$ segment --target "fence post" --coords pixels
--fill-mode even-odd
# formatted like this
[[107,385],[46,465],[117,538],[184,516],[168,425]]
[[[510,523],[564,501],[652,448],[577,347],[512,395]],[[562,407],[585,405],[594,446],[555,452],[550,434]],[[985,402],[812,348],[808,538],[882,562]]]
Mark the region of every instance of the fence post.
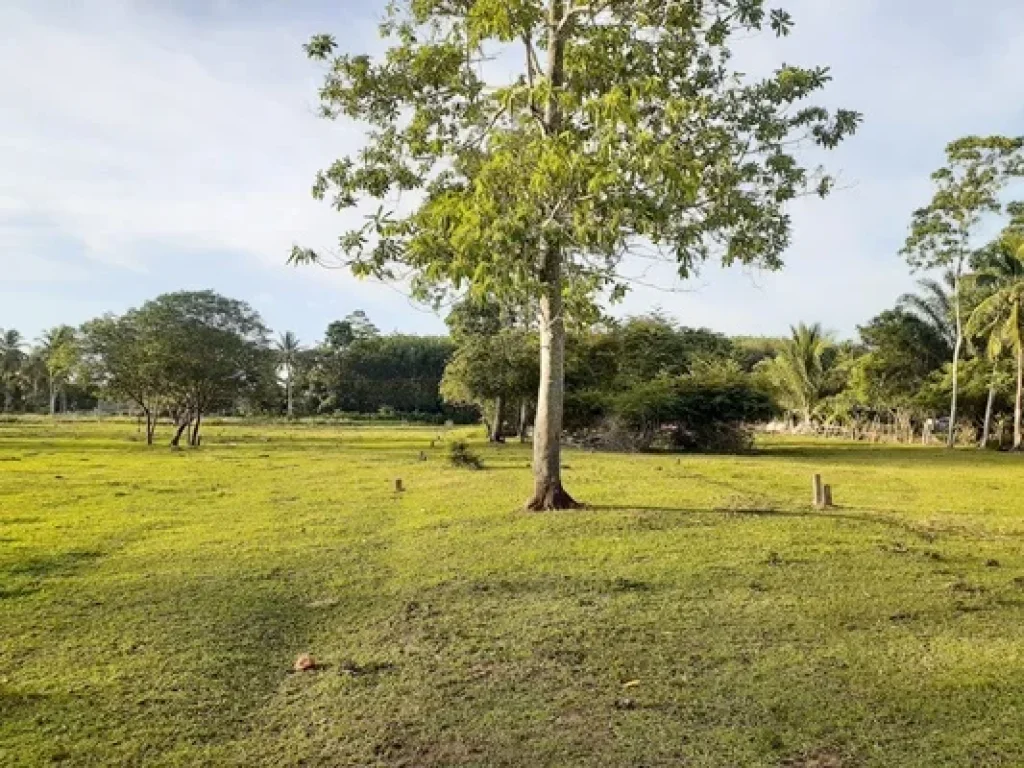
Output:
[[813,506],[820,509],[823,505],[824,501],[824,492],[821,475],[816,473],[812,478],[812,502]]

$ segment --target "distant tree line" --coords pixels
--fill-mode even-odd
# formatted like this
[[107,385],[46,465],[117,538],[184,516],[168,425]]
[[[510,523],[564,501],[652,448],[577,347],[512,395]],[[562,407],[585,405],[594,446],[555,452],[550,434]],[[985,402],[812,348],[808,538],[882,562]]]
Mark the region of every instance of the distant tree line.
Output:
[[357,311],[327,327],[322,341],[306,347],[293,332],[284,332],[275,340],[257,312],[248,304],[207,291],[167,293],[123,314],[102,316],[76,327],[61,326],[48,330],[32,345],[16,330],[0,331],[0,388],[4,413],[47,413],[53,415],[94,410],[129,411],[144,421],[147,441],[153,443],[160,422],[172,425],[171,443],[199,445],[203,420],[210,415],[283,415],[291,417],[354,415],[432,421],[476,421],[477,408],[446,403],[440,393],[440,380],[456,348],[451,338],[380,333],[363,312]]
[[[753,427],[767,422],[796,431],[863,437],[880,434],[903,440],[944,437],[950,424],[956,442],[1021,448],[1024,376],[1024,203],[1011,203],[1003,229],[984,246],[969,251],[959,269],[920,279],[919,289],[859,327],[856,339],[840,340],[817,324],[796,324],[787,337],[730,337],[708,330],[682,327],[660,313],[620,320],[567,313],[565,429],[569,438],[594,447],[621,449],[735,449],[749,446]],[[258,313],[245,303],[208,292],[167,293],[121,315],[97,318],[77,327],[55,326],[31,344],[15,329],[0,331],[0,389],[3,411],[57,414],[101,408],[137,413],[152,443],[160,423],[170,425],[170,442],[199,445],[203,420],[210,415],[351,416],[468,423],[483,420],[490,440],[528,439],[533,423],[539,377],[537,347],[540,342],[532,309],[469,299],[451,309],[446,336],[383,334],[361,310],[328,325],[321,340],[307,345],[289,331],[273,339]],[[956,392],[956,421],[943,416]]]

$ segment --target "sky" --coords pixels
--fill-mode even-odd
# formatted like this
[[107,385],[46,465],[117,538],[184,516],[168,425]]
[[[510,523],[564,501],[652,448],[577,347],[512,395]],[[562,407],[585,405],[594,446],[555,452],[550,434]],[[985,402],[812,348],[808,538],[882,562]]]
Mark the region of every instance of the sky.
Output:
[[[106,312],[118,313],[166,291],[210,289],[250,302],[275,331],[294,330],[306,344],[321,338],[327,323],[362,308],[384,332],[443,332],[443,318],[406,298],[400,286],[361,281],[345,273],[285,265],[292,244],[328,248],[351,221],[310,197],[315,171],[362,145],[359,125],[319,120],[315,114],[320,70],[305,59],[301,46],[314,33],[332,32],[344,50],[373,51],[382,0],[1,0],[0,5],[0,291],[0,328],[19,328],[29,339],[57,323],[77,324]],[[683,323],[733,334],[784,334],[792,323],[818,321],[844,337],[911,288],[915,279],[898,255],[913,210],[928,201],[931,172],[942,164],[945,143],[965,134],[1024,134],[1024,3],[1015,0],[785,0],[798,25],[788,40],[760,37],[744,41],[738,60],[753,71],[783,63],[831,66],[834,81],[818,102],[860,110],[865,122],[856,136],[825,158],[829,169],[841,176],[841,189],[828,199],[799,201],[793,208],[793,242],[780,273],[710,267],[683,285],[668,270],[648,273],[614,314],[638,314],[658,309]],[[626,264],[626,273],[640,278],[641,266]]]

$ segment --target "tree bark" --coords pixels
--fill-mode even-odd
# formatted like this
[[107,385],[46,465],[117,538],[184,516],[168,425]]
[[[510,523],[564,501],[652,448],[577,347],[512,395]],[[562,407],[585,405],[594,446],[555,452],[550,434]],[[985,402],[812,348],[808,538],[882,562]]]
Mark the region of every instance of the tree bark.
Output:
[[148,408],[143,408],[146,420],[146,439],[147,445],[153,445],[155,430],[155,425],[152,413]]
[[522,398],[520,405],[520,410],[518,432],[520,443],[525,443],[527,438],[529,415],[529,402],[526,398]]
[[[541,281],[543,288],[539,301],[540,375],[533,446],[535,487],[533,496],[526,505],[528,509],[538,511],[576,508],[580,506],[563,488],[561,480],[561,436],[563,419],[565,334],[562,292],[562,244],[548,236],[542,246]],[[561,128],[561,116],[557,93],[564,85],[565,32],[565,0],[549,0],[548,20],[546,76],[550,89],[545,105],[543,122],[547,136],[556,136]]]
[[180,440],[184,432],[190,425],[191,421],[189,419],[188,421],[184,421],[179,424],[170,444],[173,447],[178,447],[180,444]]
[[293,398],[292,377],[291,368],[289,365],[287,368],[286,388],[287,396],[287,419],[293,419]]
[[490,442],[497,443],[503,442],[503,429],[505,406],[505,401],[503,396],[499,396],[495,399],[493,423],[489,435]]
[[57,392],[55,382],[52,373],[49,379],[49,410],[51,417],[56,414]]
[[989,389],[983,426],[983,432],[979,447],[981,449],[985,449],[988,444],[990,436],[991,419],[996,391],[998,361],[994,361],[993,365]]
[[545,291],[540,301],[540,378],[533,443],[535,487],[533,496],[527,504],[528,508],[536,511],[579,508],[579,504],[563,489],[561,478],[561,440],[564,398],[564,368],[565,334],[561,290],[561,256],[557,247],[548,245],[545,256],[546,268]]
[[190,447],[199,447],[200,443],[201,412],[197,411],[189,440]]
[[1014,439],[1013,450],[1020,451],[1022,444],[1022,396],[1024,396],[1024,345],[1018,345],[1017,350],[1017,381],[1014,418]]
[[954,277],[954,295],[955,329],[956,337],[954,345],[952,376],[952,391],[950,413],[950,419],[947,438],[947,447],[952,449],[955,445],[955,436],[958,400],[959,363],[963,339],[963,328],[960,295],[962,263],[962,258],[958,261]]

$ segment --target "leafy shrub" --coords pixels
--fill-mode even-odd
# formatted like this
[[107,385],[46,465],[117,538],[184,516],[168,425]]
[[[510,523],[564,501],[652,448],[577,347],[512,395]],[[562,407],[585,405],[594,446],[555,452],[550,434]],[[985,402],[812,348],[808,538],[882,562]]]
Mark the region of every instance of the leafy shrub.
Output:
[[450,444],[449,455],[449,461],[453,466],[463,468],[478,470],[483,468],[483,462],[481,458],[470,450],[467,444],[463,441],[457,441]]
[[581,399],[574,415],[585,422],[588,406],[591,414],[600,414],[585,430],[584,442],[592,447],[620,451],[641,451],[659,448],[663,449],[732,452],[749,450],[753,443],[753,424],[768,420],[776,410],[771,398],[749,374],[745,374],[736,364],[696,364],[690,373],[680,376],[664,376],[635,383],[601,401],[596,398]]

